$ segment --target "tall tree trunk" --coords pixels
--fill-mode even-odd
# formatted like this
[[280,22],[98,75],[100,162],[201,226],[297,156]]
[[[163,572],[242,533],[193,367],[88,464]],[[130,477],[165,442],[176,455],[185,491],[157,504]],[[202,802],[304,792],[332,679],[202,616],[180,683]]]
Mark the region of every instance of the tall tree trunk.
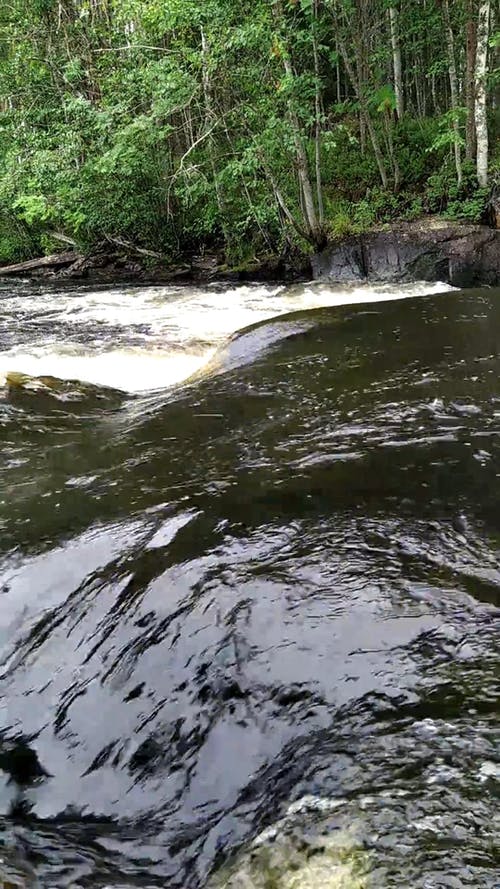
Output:
[[[309,234],[309,239],[313,244],[322,241],[322,235],[314,200],[313,190],[310,177],[307,155],[302,136],[300,122],[292,101],[288,101],[288,114],[291,126],[296,158],[296,167],[302,195],[304,208],[304,214]],[[277,26],[280,30],[284,16],[281,0],[272,0],[273,15]],[[286,76],[293,83],[295,75],[287,46],[282,58]]]
[[440,108],[437,95],[436,78],[435,74],[433,72],[431,75],[431,92],[433,103],[434,113],[439,116],[440,113]]
[[475,76],[477,31],[475,11],[475,0],[467,0],[466,45],[466,68],[465,87],[467,112],[466,131],[466,147],[465,151],[467,160],[472,161],[475,156],[476,150],[475,111]]
[[[206,133],[209,133],[214,123],[214,117],[212,86],[209,67],[209,61],[210,47],[203,27],[201,27],[202,69],[202,84],[204,100],[204,128]],[[221,219],[224,220],[224,203],[218,179],[215,161],[215,148],[213,136],[210,134],[208,137],[209,155],[217,204]]]
[[451,100],[451,107],[453,114],[454,148],[455,163],[458,183],[460,185],[462,181],[462,168],[459,125],[457,114],[459,105],[458,94],[458,81],[455,57],[454,38],[449,9],[449,4],[448,0],[443,0],[443,8],[447,47]]
[[264,171],[272,187],[277,204],[283,216],[301,237],[306,241],[310,241],[310,234],[308,230],[304,229],[296,219],[286,203],[280,188],[262,152],[258,152],[259,157]]
[[475,75],[476,96],[475,101],[475,120],[477,140],[477,178],[481,187],[486,187],[488,182],[488,138],[487,115],[487,94],[486,81],[490,10],[490,0],[481,0],[479,10],[477,37],[477,45]]
[[337,99],[337,103],[340,105],[342,102],[341,83],[340,60],[340,53],[339,53],[337,41],[335,41],[336,55],[336,79]]
[[393,62],[394,86],[398,119],[401,120],[404,114],[404,102],[401,52],[399,34],[398,11],[395,5],[391,5],[389,9]]
[[322,227],[324,220],[324,209],[322,187],[321,164],[321,88],[319,58],[317,35],[318,7],[318,0],[313,0],[313,33],[312,37],[314,64],[315,80],[315,169],[316,181],[317,203],[319,223]]
[[375,157],[382,184],[384,188],[388,188],[388,180],[383,155],[374,125],[370,115],[368,106],[362,85],[357,78],[345,45],[342,39],[338,36],[338,43],[346,71],[351,82],[370,136]]
[[360,146],[360,150],[363,157],[366,155],[367,144],[366,131],[366,120],[364,114],[360,110],[359,117]]
[[387,107],[384,111],[384,122],[386,133],[386,137],[387,149],[393,173],[394,183],[394,192],[398,194],[401,184],[401,173],[396,153],[394,148],[393,131],[394,122],[392,113]]

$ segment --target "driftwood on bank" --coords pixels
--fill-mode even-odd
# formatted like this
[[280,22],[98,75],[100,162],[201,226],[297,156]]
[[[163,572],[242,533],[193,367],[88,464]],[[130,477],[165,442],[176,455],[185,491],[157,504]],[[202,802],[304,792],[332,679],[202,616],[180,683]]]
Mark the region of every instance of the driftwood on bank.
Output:
[[108,242],[132,252],[142,255],[158,259],[163,258],[161,253],[144,248],[138,246],[129,241],[119,237],[106,235],[106,239]]
[[49,233],[51,238],[62,243],[70,246],[75,250],[77,243],[74,239],[63,233],[55,231],[52,231]]
[[12,264],[8,266],[0,267],[0,277],[19,273],[35,271],[38,269],[53,268],[58,268],[71,265],[82,258],[80,254],[74,251],[70,251],[62,253],[54,254],[18,263]]

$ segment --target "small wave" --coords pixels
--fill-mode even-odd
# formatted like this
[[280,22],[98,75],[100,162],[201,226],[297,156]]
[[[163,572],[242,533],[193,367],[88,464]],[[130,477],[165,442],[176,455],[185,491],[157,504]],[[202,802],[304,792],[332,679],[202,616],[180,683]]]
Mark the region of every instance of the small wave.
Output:
[[201,377],[242,367],[256,359],[274,345],[288,338],[302,334],[314,326],[317,321],[317,315],[306,318],[301,312],[301,317],[296,315],[280,318],[275,321],[267,321],[259,322],[237,333],[230,338],[197,373],[192,376],[193,381]]
[[[66,380],[77,380],[134,393],[163,389],[186,381],[208,364],[218,349],[227,342],[226,358],[232,365],[241,363],[241,349],[247,346],[243,339],[227,341],[238,332],[245,333],[254,325],[293,313],[314,309],[423,296],[454,289],[445,284],[377,285],[338,286],[313,283],[291,287],[250,284],[223,290],[220,286],[203,288],[157,287],[95,291],[61,292],[48,305],[46,296],[38,291],[2,297],[3,317],[0,321],[0,339],[4,344],[4,351],[0,352],[0,384],[5,385],[6,375],[15,372],[35,377],[49,376]],[[18,331],[21,323],[22,335],[17,333],[13,345],[12,330]]]

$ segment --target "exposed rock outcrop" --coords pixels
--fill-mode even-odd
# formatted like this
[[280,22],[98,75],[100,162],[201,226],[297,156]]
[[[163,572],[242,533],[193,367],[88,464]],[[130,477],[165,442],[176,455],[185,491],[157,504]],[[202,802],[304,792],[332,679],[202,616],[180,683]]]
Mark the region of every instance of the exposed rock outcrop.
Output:
[[429,219],[422,222],[401,224],[391,231],[380,230],[349,238],[340,243],[332,243],[312,260],[313,274],[315,278],[339,281],[352,281],[370,279],[383,281],[438,280],[462,287],[481,285],[498,285],[500,281],[500,232],[486,226],[454,223],[449,223],[441,219]]

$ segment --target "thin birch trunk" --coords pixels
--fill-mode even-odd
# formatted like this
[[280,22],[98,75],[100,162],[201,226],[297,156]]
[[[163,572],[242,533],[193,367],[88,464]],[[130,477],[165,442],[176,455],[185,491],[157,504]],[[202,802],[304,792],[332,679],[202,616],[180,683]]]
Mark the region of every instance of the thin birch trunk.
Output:
[[389,9],[393,62],[394,86],[398,119],[401,120],[404,114],[404,97],[403,90],[402,61],[399,34],[398,11],[396,7],[391,5]]
[[470,161],[475,157],[476,149],[475,114],[475,74],[477,29],[475,13],[475,4],[474,0],[468,0],[467,7],[466,38],[466,66],[465,87],[467,112],[466,131],[466,159]]
[[313,5],[313,33],[312,38],[315,76],[315,165],[318,217],[320,226],[322,226],[324,221],[324,209],[322,187],[321,162],[321,92],[319,58],[316,29],[318,17],[318,0],[314,0]]
[[460,185],[462,181],[462,167],[460,141],[459,123],[456,115],[459,107],[458,92],[458,82],[455,56],[454,41],[454,37],[451,23],[448,0],[443,0],[443,8],[446,36],[451,99],[451,106],[453,114],[454,148],[454,153],[458,184]]
[[475,110],[475,119],[477,142],[477,178],[481,187],[486,187],[488,183],[488,153],[487,98],[486,80],[489,30],[490,9],[491,7],[490,0],[481,0],[479,11],[477,35],[477,44],[475,78],[476,89]]

